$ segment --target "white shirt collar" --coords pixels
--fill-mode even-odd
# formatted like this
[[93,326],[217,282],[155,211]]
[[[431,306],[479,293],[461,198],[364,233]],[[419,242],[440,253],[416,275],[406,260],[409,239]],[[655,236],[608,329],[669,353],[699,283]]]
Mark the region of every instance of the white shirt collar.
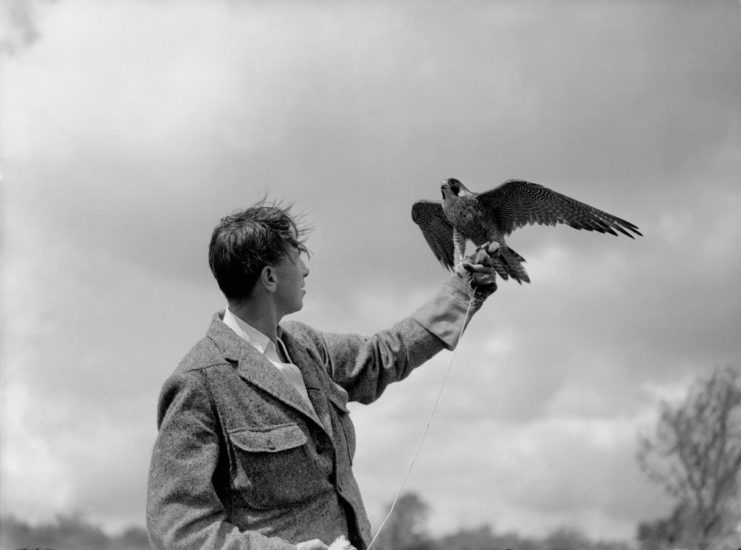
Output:
[[278,357],[276,346],[270,338],[235,315],[227,307],[222,321],[240,337],[262,354],[277,368],[313,410],[313,405],[308,395],[300,369],[293,364],[283,343],[279,340],[284,355],[288,362],[284,362]]
[[259,351],[260,353],[267,354],[275,353],[275,346],[270,338],[241,319],[232,313],[227,306],[224,315],[223,322],[239,336]]

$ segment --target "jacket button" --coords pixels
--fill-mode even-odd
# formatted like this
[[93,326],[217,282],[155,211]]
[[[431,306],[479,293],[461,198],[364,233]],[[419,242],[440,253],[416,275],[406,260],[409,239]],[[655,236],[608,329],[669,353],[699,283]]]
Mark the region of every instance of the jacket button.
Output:
[[269,439],[266,441],[267,447],[270,450],[275,450],[275,445],[272,441],[272,440]]

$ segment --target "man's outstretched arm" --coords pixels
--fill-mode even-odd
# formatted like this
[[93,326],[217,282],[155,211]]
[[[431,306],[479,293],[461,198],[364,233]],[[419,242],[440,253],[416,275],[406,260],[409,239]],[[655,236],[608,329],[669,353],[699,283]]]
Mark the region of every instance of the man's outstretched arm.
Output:
[[492,268],[473,261],[480,259],[478,253],[467,260],[473,271],[452,276],[432,298],[410,316],[397,323],[390,329],[379,332],[369,337],[345,334],[322,333],[306,327],[321,350],[330,376],[349,393],[350,400],[366,403],[372,402],[380,396],[389,383],[404,379],[414,369],[443,349],[453,349],[457,344],[460,334],[474,313],[480,309],[485,299],[497,289]]

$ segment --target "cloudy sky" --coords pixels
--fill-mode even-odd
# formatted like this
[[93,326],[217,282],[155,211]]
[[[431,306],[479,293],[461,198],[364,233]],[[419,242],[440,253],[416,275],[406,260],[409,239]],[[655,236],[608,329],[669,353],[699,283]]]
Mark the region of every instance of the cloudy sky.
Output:
[[[325,330],[373,333],[413,311],[447,278],[409,217],[415,199],[439,197],[439,181],[454,175],[479,192],[514,176],[538,182],[632,221],[646,236],[635,241],[560,228],[530,227],[514,233],[509,243],[527,258],[532,285],[502,284],[464,335],[437,415],[407,486],[430,503],[433,533],[489,522],[496,529],[539,535],[566,524],[599,538],[633,538],[637,522],[666,515],[672,503],[640,473],[635,460],[637,433],[650,429],[660,400],[680,397],[694,378],[717,365],[741,362],[741,215],[741,3],[736,1],[678,2],[318,2],[5,0],[2,33],[2,211],[3,221],[2,512],[40,521],[72,509],[112,529],[143,521],[147,468],[154,438],[156,400],[161,384],[224,304],[206,264],[208,238],[219,217],[266,195],[294,202],[314,225],[306,307],[293,317]],[[428,418],[452,354],[445,352],[368,407],[352,408],[359,435],[356,472],[374,521],[396,492]]]

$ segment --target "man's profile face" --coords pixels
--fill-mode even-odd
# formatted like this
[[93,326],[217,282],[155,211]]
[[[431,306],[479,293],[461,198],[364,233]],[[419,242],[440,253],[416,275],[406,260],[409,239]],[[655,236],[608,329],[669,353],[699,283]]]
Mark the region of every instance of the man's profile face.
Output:
[[278,263],[273,266],[277,279],[276,304],[278,305],[281,315],[286,315],[300,310],[303,306],[303,296],[306,294],[304,278],[309,275],[309,270],[305,263],[299,250],[295,248],[291,247],[283,258]]

